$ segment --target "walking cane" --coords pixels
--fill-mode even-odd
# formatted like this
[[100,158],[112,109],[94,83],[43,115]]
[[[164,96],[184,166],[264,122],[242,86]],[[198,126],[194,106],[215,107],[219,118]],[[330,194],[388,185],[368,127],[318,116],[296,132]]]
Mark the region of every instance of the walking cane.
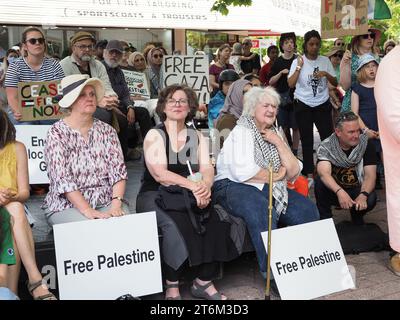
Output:
[[270,267],[271,259],[270,261],[271,255],[271,244],[272,222],[272,215],[273,201],[272,197],[273,185],[273,171],[272,164],[270,161],[269,168],[269,197],[268,218],[268,233],[267,254],[267,274],[266,285],[265,300],[270,300],[271,282],[271,272]]

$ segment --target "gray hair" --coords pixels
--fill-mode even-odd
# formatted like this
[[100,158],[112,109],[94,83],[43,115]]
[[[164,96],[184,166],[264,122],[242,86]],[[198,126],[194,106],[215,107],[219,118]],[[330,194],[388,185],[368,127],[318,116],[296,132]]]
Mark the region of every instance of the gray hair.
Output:
[[281,101],[280,96],[277,92],[273,87],[270,86],[265,88],[257,87],[252,87],[249,91],[245,93],[244,98],[244,104],[243,111],[242,115],[246,115],[254,117],[256,107],[259,103],[263,97],[267,96],[272,99],[274,104],[279,107]]

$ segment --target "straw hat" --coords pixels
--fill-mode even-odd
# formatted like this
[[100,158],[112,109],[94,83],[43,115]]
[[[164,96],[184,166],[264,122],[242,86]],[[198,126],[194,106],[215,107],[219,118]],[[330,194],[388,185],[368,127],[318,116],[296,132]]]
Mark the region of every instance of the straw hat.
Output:
[[96,95],[97,101],[98,103],[104,96],[105,91],[104,86],[101,80],[97,78],[89,78],[89,75],[83,74],[75,74],[66,77],[61,80],[61,85],[63,92],[63,98],[59,102],[59,106],[62,108],[68,108],[76,101],[83,89],[86,85],[90,85],[94,87]]
[[334,55],[339,52],[343,52],[343,54],[345,50],[344,49],[342,46],[335,46],[326,54],[326,58],[327,56],[328,58]]

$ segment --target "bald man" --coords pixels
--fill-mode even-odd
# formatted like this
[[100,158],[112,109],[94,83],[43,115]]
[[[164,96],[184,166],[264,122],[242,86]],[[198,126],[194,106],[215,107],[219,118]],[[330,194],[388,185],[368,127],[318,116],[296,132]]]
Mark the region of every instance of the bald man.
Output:
[[398,166],[400,159],[400,59],[400,46],[397,46],[383,59],[378,69],[375,85],[375,96],[377,105],[379,132],[383,150],[386,186],[387,209],[389,230],[390,244],[394,252],[390,260],[389,267],[396,275],[400,276],[400,178]]

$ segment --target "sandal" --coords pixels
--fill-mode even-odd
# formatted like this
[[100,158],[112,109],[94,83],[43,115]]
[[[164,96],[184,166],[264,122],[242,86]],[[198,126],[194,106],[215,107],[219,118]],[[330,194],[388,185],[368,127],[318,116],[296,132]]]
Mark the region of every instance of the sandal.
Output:
[[32,283],[29,283],[29,281],[27,281],[27,287],[29,292],[35,300],[57,300],[57,299],[54,294],[50,292],[47,294],[42,295],[40,296],[34,297],[33,292],[36,289],[40,286],[42,285],[42,280]]
[[[179,288],[179,283],[174,283],[170,284],[166,284],[164,288],[167,290],[167,289],[174,288]],[[177,295],[179,296],[171,297],[166,297],[165,300],[182,300],[182,299],[181,295]]]
[[209,300],[223,300],[222,297],[221,293],[217,292],[212,295],[209,295],[206,291],[206,289],[213,285],[212,281],[211,281],[204,285],[200,285],[197,281],[194,281],[193,284],[190,289],[191,293],[194,297]]

